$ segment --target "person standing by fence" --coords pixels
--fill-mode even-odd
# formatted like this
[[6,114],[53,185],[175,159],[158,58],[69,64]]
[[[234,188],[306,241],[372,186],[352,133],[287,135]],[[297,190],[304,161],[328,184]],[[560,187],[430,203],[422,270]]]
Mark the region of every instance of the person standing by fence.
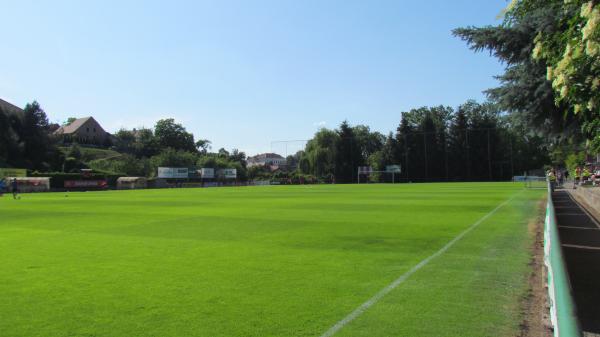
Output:
[[563,174],[561,170],[559,170],[556,172],[557,176],[558,186],[561,187],[562,187],[562,186],[564,182],[564,178]]
[[556,186],[556,176],[554,170],[555,169],[552,169],[548,171],[547,176],[550,183],[551,192],[554,192],[554,190]]

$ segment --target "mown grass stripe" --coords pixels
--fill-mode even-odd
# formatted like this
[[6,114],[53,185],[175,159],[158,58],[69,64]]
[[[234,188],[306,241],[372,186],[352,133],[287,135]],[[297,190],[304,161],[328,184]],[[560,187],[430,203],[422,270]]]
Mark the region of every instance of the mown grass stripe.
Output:
[[341,329],[361,315],[367,310],[381,300],[385,296],[404,282],[412,275],[425,266],[432,260],[444,253],[465,236],[494,214],[518,195],[522,191],[515,194],[505,201],[500,204],[491,211],[478,220],[462,232],[440,249],[428,257],[424,259],[408,271],[401,275],[386,287],[382,289],[372,297],[358,307],[348,315],[334,325],[324,333],[320,337],[329,337],[334,335]]

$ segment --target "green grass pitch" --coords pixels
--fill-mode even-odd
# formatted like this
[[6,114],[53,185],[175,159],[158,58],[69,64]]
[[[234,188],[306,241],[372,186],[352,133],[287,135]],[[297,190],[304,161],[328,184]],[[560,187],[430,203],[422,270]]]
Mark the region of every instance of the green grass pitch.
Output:
[[335,334],[338,336],[505,336],[517,334],[520,321],[520,302],[526,291],[531,234],[527,223],[539,213],[538,204],[545,191],[523,189],[520,183],[452,183],[432,184],[284,186],[67,193],[24,194],[19,201],[7,194],[0,201],[0,336],[92,337],[107,336],[319,336],[421,261],[430,256],[509,198],[513,198],[442,254],[433,259]]

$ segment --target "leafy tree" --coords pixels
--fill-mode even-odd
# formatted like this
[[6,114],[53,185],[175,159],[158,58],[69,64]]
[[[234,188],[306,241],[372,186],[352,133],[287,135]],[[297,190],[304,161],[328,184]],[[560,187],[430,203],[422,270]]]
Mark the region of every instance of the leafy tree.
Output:
[[150,158],[150,162],[153,168],[162,167],[191,167],[195,164],[197,159],[197,155],[193,153],[187,151],[179,150],[171,148],[166,148],[156,155]]
[[304,151],[300,160],[300,166],[302,173],[309,174],[319,177],[331,177],[335,175],[336,171],[336,158],[338,149],[337,145],[340,139],[339,134],[335,131],[323,128],[316,133],[312,139],[308,141]]
[[571,1],[555,0],[514,0],[506,10],[504,22],[500,25],[493,27],[469,27],[454,30],[454,34],[467,41],[473,51],[488,50],[507,65],[504,74],[498,76],[502,86],[487,91],[488,95],[501,109],[509,112],[523,124],[546,135],[551,143],[556,144],[584,137],[592,141],[592,145],[597,149],[595,139],[598,139],[598,112],[596,108],[598,90],[594,90],[594,82],[598,77],[598,66],[596,54],[596,48],[599,36],[597,23],[599,10],[595,2],[576,0]]
[[129,130],[121,129],[115,135],[116,142],[115,143],[115,147],[117,151],[135,155],[137,158],[150,157],[158,154],[161,150],[157,137],[155,137],[153,131],[147,128],[142,128],[138,129]]
[[79,161],[80,160],[82,159],[82,155],[80,147],[75,143],[69,148],[69,152],[68,150],[67,155],[68,158],[72,158]]
[[404,177],[408,180],[410,179],[412,172],[416,171],[415,167],[413,167],[416,163],[411,160],[413,157],[413,152],[415,148],[414,143],[415,139],[414,134],[414,128],[409,122],[405,113],[403,113],[401,119],[400,124],[397,129],[396,135],[395,137],[397,146],[396,149],[396,156],[400,161],[404,170]]
[[201,139],[195,142],[196,147],[200,153],[205,154],[211,149],[211,141],[210,141],[206,139]]
[[233,149],[230,154],[229,157],[229,159],[230,161],[239,163],[243,166],[247,165],[246,164],[246,155],[245,153],[240,151],[237,149]]
[[71,172],[75,173],[80,171],[79,170],[87,167],[82,161],[83,156],[80,148],[75,142],[69,149],[65,156],[64,161],[62,165],[62,172]]
[[362,158],[368,158],[372,154],[380,150],[385,142],[385,136],[378,132],[371,132],[369,126],[363,125],[357,125],[351,128],[356,142],[361,154]]
[[127,153],[133,153],[133,145],[136,140],[136,137],[133,131],[123,129],[118,130],[114,135],[116,140],[114,145],[117,151]]
[[6,166],[17,165],[22,160],[21,155],[21,145],[17,131],[20,126],[20,118],[11,112],[4,110],[0,105],[0,166]]
[[555,93],[556,102],[568,105],[574,116],[582,122],[585,136],[592,142],[592,146],[596,151],[600,151],[600,90],[600,64],[598,60],[600,56],[600,5],[597,1],[583,0],[564,1],[550,0],[544,2],[528,0],[520,0],[513,3],[507,12],[507,17],[511,20],[516,22],[526,19],[531,12],[553,9],[555,14],[546,26],[536,27],[535,46],[532,51],[533,59],[546,66],[546,77],[551,83]]
[[228,158],[230,154],[226,149],[222,148],[220,150],[219,148],[218,154],[219,156],[224,158]]
[[173,149],[191,152],[197,152],[196,144],[194,140],[194,136],[186,131],[186,130],[181,124],[175,123],[174,119],[171,118],[167,119],[162,119],[157,122],[155,126],[155,135],[161,148],[173,148]]
[[155,155],[159,153],[161,149],[158,138],[154,134],[152,130],[147,128],[141,128],[136,130],[136,134],[135,141],[133,145],[134,150],[134,154],[138,157],[150,157]]
[[357,170],[358,166],[361,166],[365,164],[361,152],[361,147],[355,134],[353,128],[349,125],[347,121],[343,121],[340,126],[337,132],[339,136],[339,139],[337,143],[337,147],[335,165],[336,163],[335,173],[336,181],[343,183],[347,183],[356,181]]
[[22,155],[27,168],[39,170],[49,170],[58,165],[57,160],[60,156],[54,142],[50,137],[48,130],[49,126],[47,115],[41,107],[38,102],[35,101],[25,106],[19,132],[20,134],[20,139],[23,144],[23,151]]
[[449,156],[452,159],[450,167],[450,176],[458,180],[467,180],[470,176],[470,159],[468,155],[468,122],[464,106],[460,105],[458,108],[456,114],[449,127],[449,144],[448,148]]

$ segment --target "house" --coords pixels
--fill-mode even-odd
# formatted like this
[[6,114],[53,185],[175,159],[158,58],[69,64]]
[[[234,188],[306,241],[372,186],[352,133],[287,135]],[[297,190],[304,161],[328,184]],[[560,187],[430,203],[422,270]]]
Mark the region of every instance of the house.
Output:
[[0,109],[2,109],[4,111],[11,113],[22,114],[24,110],[2,99],[0,99]]
[[260,166],[267,166],[274,170],[286,167],[287,163],[285,158],[278,154],[274,153],[262,153],[264,154],[259,154],[255,156],[249,157],[247,160],[247,167]]
[[92,117],[86,117],[77,119],[67,125],[64,125],[58,128],[54,133],[54,135],[61,137],[64,142],[76,142],[84,144],[93,144],[102,145],[110,141],[111,135],[103,129],[99,123]]

